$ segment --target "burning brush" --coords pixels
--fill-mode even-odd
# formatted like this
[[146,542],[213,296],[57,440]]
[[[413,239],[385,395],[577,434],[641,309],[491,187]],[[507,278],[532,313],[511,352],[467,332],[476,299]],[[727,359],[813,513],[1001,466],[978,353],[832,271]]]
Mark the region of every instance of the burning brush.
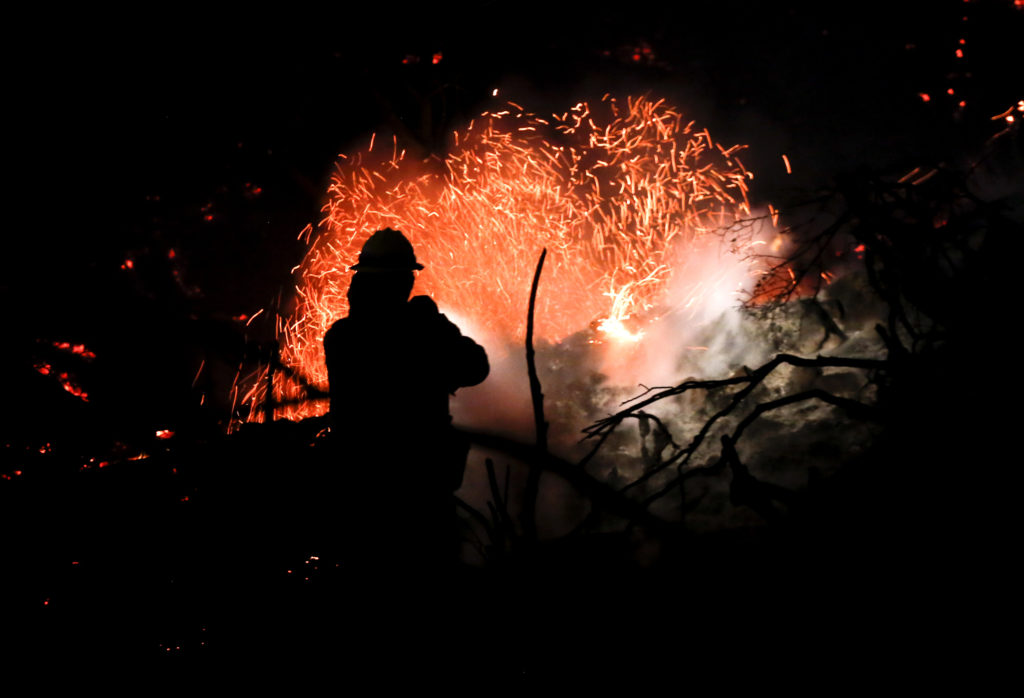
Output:
[[[339,160],[315,238],[311,227],[302,232],[312,242],[297,272],[295,308],[277,318],[281,364],[291,369],[273,376],[274,403],[287,402],[274,415],[295,420],[324,413],[327,403],[303,399],[305,390],[288,373],[323,391],[326,386],[322,339],[330,325],[347,312],[348,271],[368,233],[386,226],[404,231],[427,266],[417,279],[417,290],[435,297],[443,310],[499,344],[517,341],[523,336],[530,279],[539,249],[548,248],[548,264],[536,313],[537,337],[555,343],[581,330],[593,329],[594,341],[617,344],[639,341],[648,325],[669,312],[695,308],[716,298],[734,299],[738,284],[751,275],[750,238],[711,265],[705,261],[724,244],[723,229],[750,215],[746,185],[752,176],[737,157],[743,146],[725,147],[663,100],[629,97],[623,102],[607,95],[594,105],[582,102],[561,114],[541,117],[512,102],[502,111],[486,112],[452,136],[448,155],[415,162],[395,138],[385,144],[374,136],[365,152]],[[265,372],[244,396],[252,421],[266,418],[267,382]]]

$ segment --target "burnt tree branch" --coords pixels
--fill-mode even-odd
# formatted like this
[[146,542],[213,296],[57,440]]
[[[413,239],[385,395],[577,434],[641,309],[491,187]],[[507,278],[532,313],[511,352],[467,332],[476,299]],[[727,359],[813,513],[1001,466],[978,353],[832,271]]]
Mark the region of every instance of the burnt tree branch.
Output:
[[[879,409],[853,399],[840,397],[821,389],[811,389],[759,404],[742,420],[738,424],[731,434],[722,438],[728,440],[728,448],[734,451],[734,447],[746,429],[765,413],[797,403],[816,399],[843,409],[857,418],[878,421],[882,415]],[[684,471],[684,463],[677,465],[677,475],[656,492],[645,498],[643,505],[647,506],[670,492],[687,478],[704,471],[712,472],[720,470],[729,460],[730,453],[727,448],[715,463],[707,468],[694,468]]]
[[[535,305],[539,281],[546,255],[546,247],[541,253],[532,282],[528,310],[527,327],[525,343],[527,364],[531,398],[533,408],[536,438],[536,448],[538,456],[542,458],[547,452],[547,437],[548,425],[544,417],[543,394],[537,373],[533,340]],[[521,517],[521,521],[525,537],[528,541],[535,541],[537,537],[536,522],[535,517],[541,470],[537,468],[531,468],[528,474]]]
[[622,488],[623,493],[642,484],[672,465],[682,468],[686,466],[712,429],[720,420],[729,415],[776,369],[783,364],[807,368],[840,367],[870,370],[884,370],[888,364],[885,360],[844,357],[819,356],[814,359],[788,354],[779,354],[768,362],[744,375],[725,379],[711,380],[690,380],[658,393],[639,402],[584,429],[586,439],[597,438],[597,443],[581,460],[580,465],[585,467],[612,433],[624,420],[641,412],[646,407],[658,401],[694,390],[714,390],[731,386],[744,386],[732,396],[727,405],[708,418],[686,447],[679,449],[659,465],[646,471],[641,477]]

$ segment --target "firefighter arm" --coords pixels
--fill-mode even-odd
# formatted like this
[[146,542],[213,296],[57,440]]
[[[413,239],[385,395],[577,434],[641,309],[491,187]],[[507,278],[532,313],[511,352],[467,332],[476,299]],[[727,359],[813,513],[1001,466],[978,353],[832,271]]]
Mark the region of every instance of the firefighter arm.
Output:
[[473,386],[482,382],[489,375],[489,363],[484,348],[471,339],[460,334],[457,350],[453,352],[453,377],[456,384],[451,389],[452,394],[459,387]]
[[463,335],[457,326],[438,310],[433,300],[426,296],[415,296],[408,302],[417,312],[432,315],[433,325],[441,342],[445,365],[448,391],[453,394],[457,388],[478,385],[489,375],[489,363],[484,348],[470,338]]

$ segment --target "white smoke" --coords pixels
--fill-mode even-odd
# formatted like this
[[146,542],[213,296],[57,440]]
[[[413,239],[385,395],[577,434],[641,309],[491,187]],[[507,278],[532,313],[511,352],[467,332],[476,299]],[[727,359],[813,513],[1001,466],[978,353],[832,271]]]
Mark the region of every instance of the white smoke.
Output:
[[[814,299],[796,299],[767,314],[742,307],[755,281],[749,265],[724,246],[708,246],[680,261],[668,297],[693,298],[695,284],[706,284],[701,302],[677,308],[643,327],[644,337],[637,343],[600,342],[599,332],[590,327],[557,343],[536,342],[538,370],[544,391],[550,450],[573,463],[587,451],[591,442],[579,444],[582,428],[623,408],[623,403],[650,388],[673,386],[689,379],[719,379],[759,366],[781,351],[811,357],[819,354],[868,357],[881,357],[885,350],[874,330],[883,310],[862,275],[853,272],[841,274]],[[813,401],[764,416],[739,445],[741,457],[757,477],[797,491],[806,486],[810,468],[826,473],[838,466],[841,452],[849,455],[870,442],[870,427],[852,423],[832,408]],[[535,439],[524,347],[510,345],[476,333],[471,323],[450,315],[466,333],[486,345],[492,364],[491,376],[482,385],[461,390],[451,402],[455,423],[470,429],[502,434],[530,444]],[[649,455],[655,446],[653,433],[642,437],[635,420],[624,422],[587,469],[592,476],[619,487],[640,476],[650,465],[641,457],[645,442]],[[818,385],[844,396],[868,400],[863,372],[851,369],[819,371],[781,367],[751,398],[751,404]],[[701,498],[700,505],[686,520],[698,529],[755,525],[756,513],[729,505],[727,473],[718,478],[694,483],[686,495]],[[646,411],[662,419],[678,445],[685,445],[722,403],[722,397],[696,391],[651,405]],[[571,530],[588,512],[586,500],[556,476],[544,476],[538,506],[540,534],[555,537]],[[473,451],[460,497],[484,513],[491,495],[482,461],[492,457],[502,477],[509,466],[512,512],[527,469],[506,455]],[[694,467],[706,466],[717,457],[719,429],[691,461]],[[829,462],[815,462],[805,451],[827,441],[838,451]],[[679,516],[679,496],[655,504],[654,512],[671,519]],[[670,467],[663,477],[653,478],[644,491],[655,491],[676,471]],[[740,410],[737,417],[722,422],[724,430],[748,412]]]

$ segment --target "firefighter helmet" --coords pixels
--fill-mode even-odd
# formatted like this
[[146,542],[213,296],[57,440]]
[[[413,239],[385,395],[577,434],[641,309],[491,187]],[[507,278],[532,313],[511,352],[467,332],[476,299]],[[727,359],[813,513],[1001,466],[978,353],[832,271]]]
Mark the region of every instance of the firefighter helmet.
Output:
[[382,272],[387,271],[405,271],[420,270],[425,267],[416,261],[415,255],[411,244],[401,232],[388,228],[374,232],[364,244],[360,253],[358,263],[349,268],[353,271]]

